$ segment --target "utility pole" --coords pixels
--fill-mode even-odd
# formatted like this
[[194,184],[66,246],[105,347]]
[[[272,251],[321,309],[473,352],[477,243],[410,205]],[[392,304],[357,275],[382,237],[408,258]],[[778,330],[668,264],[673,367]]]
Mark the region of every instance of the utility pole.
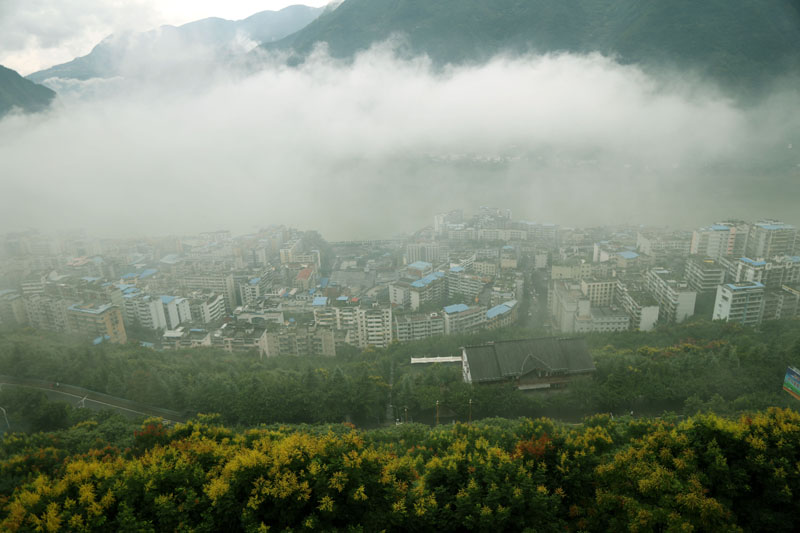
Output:
[[437,400],[436,403],[436,409],[435,426],[438,426],[439,424],[439,400]]
[[407,406],[404,407],[405,423],[408,423],[408,410]]
[[469,402],[469,422],[471,425],[472,413],[472,400],[470,397]]

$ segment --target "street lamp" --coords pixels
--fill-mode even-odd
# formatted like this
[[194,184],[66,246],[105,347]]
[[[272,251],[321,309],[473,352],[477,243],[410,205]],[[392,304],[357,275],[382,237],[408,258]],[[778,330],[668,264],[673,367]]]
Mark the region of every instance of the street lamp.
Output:
[[472,400],[470,397],[469,402],[469,422],[471,425],[472,411]]

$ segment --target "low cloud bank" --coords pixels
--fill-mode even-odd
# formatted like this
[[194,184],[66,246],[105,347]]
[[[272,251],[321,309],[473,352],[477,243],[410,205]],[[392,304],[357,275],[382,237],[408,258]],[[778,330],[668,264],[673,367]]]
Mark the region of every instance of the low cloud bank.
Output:
[[697,78],[673,72],[654,76],[599,55],[558,55],[497,58],[481,66],[435,69],[426,58],[398,59],[391,44],[383,44],[346,63],[332,59],[321,48],[300,67],[285,67],[277,60],[258,74],[201,69],[205,76],[186,76],[186,83],[159,77],[129,83],[123,78],[82,82],[51,80],[51,87],[61,85],[62,100],[49,114],[8,117],[0,123],[0,225],[7,230],[34,227],[46,229],[82,227],[101,235],[186,233],[224,227],[243,233],[273,222],[320,229],[327,238],[378,237],[415,229],[440,210],[489,204],[513,208],[516,217],[567,224],[651,223],[690,226],[718,218],[772,216],[799,223],[796,201],[800,196],[800,95],[792,86],[745,108]]

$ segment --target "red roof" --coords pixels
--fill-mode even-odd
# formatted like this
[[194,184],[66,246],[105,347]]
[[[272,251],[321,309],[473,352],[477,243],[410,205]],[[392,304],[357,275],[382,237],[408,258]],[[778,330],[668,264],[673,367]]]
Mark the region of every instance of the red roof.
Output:
[[301,281],[310,279],[311,275],[314,271],[310,268],[306,268],[306,269],[301,270],[298,274],[296,279]]

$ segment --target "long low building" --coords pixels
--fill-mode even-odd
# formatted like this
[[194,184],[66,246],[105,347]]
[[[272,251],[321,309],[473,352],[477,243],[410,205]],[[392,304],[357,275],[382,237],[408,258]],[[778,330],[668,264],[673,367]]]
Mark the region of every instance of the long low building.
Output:
[[560,388],[565,386],[576,377],[590,374],[596,370],[584,338],[561,338],[549,337],[544,338],[502,341],[462,348],[462,375],[466,383],[487,383],[512,382],[519,390],[528,390]]

